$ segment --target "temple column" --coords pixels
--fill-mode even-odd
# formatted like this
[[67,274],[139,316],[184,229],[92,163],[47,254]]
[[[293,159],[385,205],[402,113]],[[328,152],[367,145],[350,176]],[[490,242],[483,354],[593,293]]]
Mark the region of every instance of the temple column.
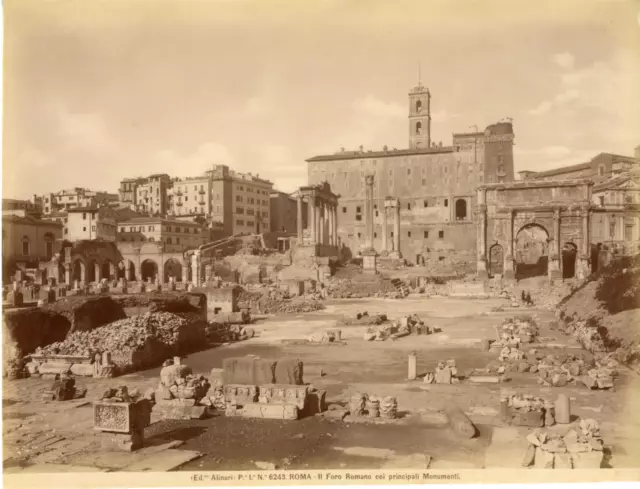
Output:
[[297,233],[298,243],[302,243],[303,231],[303,227],[302,196],[299,194],[297,198]]
[[309,231],[311,244],[317,244],[317,212],[315,198],[311,197],[308,204],[310,209],[309,224]]
[[73,285],[72,284],[71,279],[71,264],[68,264],[68,263],[64,265],[65,273],[65,283],[69,286]]
[[486,205],[483,203],[478,205],[477,241],[478,258],[477,263],[477,273],[479,278],[488,278],[486,243],[486,214],[487,210]]
[[338,241],[338,204],[334,204],[333,207],[333,245],[336,246],[340,246],[340,243]]
[[387,237],[388,233],[387,224],[387,212],[386,207],[383,203],[382,210],[382,250],[384,251],[388,251],[388,246]]
[[192,266],[192,281],[195,286],[199,288],[201,281],[201,259],[199,251],[195,251],[193,255],[191,260]]
[[590,237],[589,214],[589,209],[586,205],[581,212],[581,224],[582,232],[581,249],[579,250],[577,268],[577,278],[584,279],[591,274],[590,259]]
[[332,225],[333,218],[333,214],[331,208],[329,204],[325,203],[324,208],[325,215],[327,219],[327,233],[328,237],[327,244],[332,247],[333,244],[333,223]]
[[189,259],[187,257],[183,257],[182,266],[182,271],[181,269],[182,275],[182,283],[185,284],[188,282],[189,263]]
[[95,281],[99,283],[101,281],[102,277],[102,271],[101,267],[98,263],[94,263],[94,273]]
[[326,217],[324,205],[321,201],[318,207],[318,213],[319,235],[319,244],[325,245],[326,237]]
[[394,232],[393,241],[394,251],[395,257],[399,258],[401,257],[400,248],[400,203],[397,198],[394,203]]
[[368,174],[365,178],[365,249],[369,250],[373,248],[373,238],[374,230],[373,219],[374,215],[373,210],[373,176]]
[[373,189],[374,179],[373,175],[367,175],[365,178],[365,249],[362,254],[363,258],[363,272],[369,274],[377,274],[377,254],[373,246],[374,227],[373,196]]
[[554,209],[554,235],[553,248],[550,252],[548,267],[548,275],[550,280],[562,278],[561,264],[562,250],[560,230],[561,218],[560,208]]
[[509,211],[507,227],[508,225],[507,233],[508,247],[507,252],[504,259],[504,278],[509,279],[515,278],[514,257],[514,213],[512,210]]

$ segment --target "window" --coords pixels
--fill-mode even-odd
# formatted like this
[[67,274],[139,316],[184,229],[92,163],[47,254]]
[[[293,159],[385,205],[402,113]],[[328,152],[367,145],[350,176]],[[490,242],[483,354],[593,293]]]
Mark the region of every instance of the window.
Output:
[[419,120],[416,124],[415,129],[415,134],[417,135],[421,135],[422,129],[422,125],[420,121]]
[[407,168],[407,175],[411,175],[411,169],[409,168]]
[[391,234],[391,238],[395,237],[394,236],[394,232],[392,230]]
[[407,235],[410,239],[411,235],[411,231],[408,231],[407,234]]
[[94,231],[96,231],[96,226],[92,226],[92,231],[96,232]]
[[448,207],[448,199],[444,199],[444,206],[447,207]]
[[377,232],[374,232],[374,238],[377,238]]
[[152,231],[152,229],[153,231],[152,226],[148,226],[148,231]]
[[86,220],[86,213],[83,213],[83,220]]
[[344,207],[342,207],[342,212],[345,213],[347,213],[347,207],[342,206]]
[[361,213],[361,207],[359,206],[356,207],[356,211],[357,215],[359,213]]
[[422,107],[422,103],[419,99],[418,101],[417,99],[415,107],[416,113],[421,113]]
[[440,239],[444,238],[444,231],[439,231],[439,237]]
[[168,244],[172,244],[172,239],[171,237],[167,237],[166,239],[166,243]]
[[603,176],[604,174],[604,166],[602,165],[601,164],[598,168],[598,176]]
[[357,234],[358,239],[359,238],[361,238],[361,234],[359,231]]
[[120,230],[120,232],[125,232],[125,228],[123,227],[121,227]]
[[23,256],[28,256],[30,253],[30,245],[29,238],[26,236],[24,236],[22,240],[22,252]]
[[407,209],[410,210],[411,210],[411,203],[408,203],[407,205]]
[[83,231],[86,232],[87,228],[85,227],[83,227]]
[[428,201],[426,200],[423,201],[423,206],[424,208],[428,207]]
[[424,231],[424,238],[428,238],[429,237],[429,233],[428,231]]
[[421,182],[422,187],[423,186],[426,186],[426,180],[424,177]]
[[182,230],[181,229],[178,225],[175,229],[175,232],[178,233]]
[[456,201],[455,210],[456,219],[459,220],[463,220],[467,218],[467,204],[465,200],[464,199],[460,199]]
[[167,226],[167,232],[171,232],[171,226]]
[[600,206],[604,206],[604,196],[600,196],[599,199],[599,204]]

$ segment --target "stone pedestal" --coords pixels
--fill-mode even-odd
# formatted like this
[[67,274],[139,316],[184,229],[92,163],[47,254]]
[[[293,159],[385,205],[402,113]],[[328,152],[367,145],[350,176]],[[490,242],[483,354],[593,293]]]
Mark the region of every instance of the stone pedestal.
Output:
[[377,274],[377,253],[373,250],[367,250],[362,253],[363,261],[363,273],[368,274]]
[[104,445],[124,451],[131,451],[141,448],[144,443],[144,428],[150,424],[151,407],[148,400],[144,399],[134,402],[119,402],[107,400],[94,401],[94,429],[103,433],[102,440]]

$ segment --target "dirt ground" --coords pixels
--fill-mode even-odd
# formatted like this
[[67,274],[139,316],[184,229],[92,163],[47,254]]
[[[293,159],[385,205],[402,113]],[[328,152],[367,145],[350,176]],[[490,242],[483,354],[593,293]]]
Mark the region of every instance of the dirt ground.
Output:
[[[182,448],[201,452],[203,456],[182,466],[180,470],[227,470],[254,469],[265,462],[280,468],[298,469],[341,468],[424,468],[431,457],[430,468],[518,467],[521,461],[527,429],[503,426],[498,417],[500,391],[506,389],[555,399],[560,392],[571,396],[573,417],[599,420],[606,447],[606,464],[611,467],[640,467],[640,418],[631,408],[640,398],[640,383],[636,373],[623,372],[612,392],[590,391],[583,387],[543,388],[536,383],[536,374],[513,374],[510,383],[475,385],[463,381],[456,385],[423,384],[421,375],[433,370],[438,361],[455,357],[460,373],[483,366],[497,357],[497,351],[481,352],[480,340],[496,338],[494,327],[507,317],[528,312],[542,324],[541,334],[548,351],[580,349],[575,341],[545,327],[554,315],[544,311],[515,309],[497,313],[490,312],[495,306],[509,306],[503,299],[475,300],[410,297],[404,300],[364,299],[327,302],[327,310],[298,315],[284,315],[255,322],[256,337],[245,342],[222,346],[193,354],[184,361],[196,372],[207,374],[213,367],[221,367],[224,358],[254,354],[266,359],[297,355],[304,361],[306,382],[326,390],[329,403],[344,404],[354,392],[397,397],[401,417],[395,423],[383,425],[338,422],[315,417],[294,421],[256,420],[218,416],[198,421],[156,421],[146,431],[147,444],[155,445],[174,440],[184,440]],[[51,384],[38,378],[4,383],[3,400],[5,467],[19,467],[35,463],[72,463],[79,451],[97,450],[92,433],[92,405],[78,401],[44,404],[40,393]],[[339,326],[346,344],[326,345],[290,344],[283,340],[303,339],[315,331],[332,328],[344,314],[351,315],[367,310],[369,314],[385,314],[392,319],[415,313],[427,324],[440,327],[442,332],[428,336],[408,336],[395,341],[365,342],[362,338],[365,326]],[[143,389],[157,386],[159,369],[153,369],[109,380],[80,379],[77,383],[88,388],[87,402],[99,395],[108,386],[126,385]],[[439,411],[448,400],[458,404],[479,428],[479,437],[462,442],[445,427],[445,419]],[[407,355],[413,351],[417,353],[419,379],[407,382]],[[64,439],[43,452],[43,437],[53,433]]]

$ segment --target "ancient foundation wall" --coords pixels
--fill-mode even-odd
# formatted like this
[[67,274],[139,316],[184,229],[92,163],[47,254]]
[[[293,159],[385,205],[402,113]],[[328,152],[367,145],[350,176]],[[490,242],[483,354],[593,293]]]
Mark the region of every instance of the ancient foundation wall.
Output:
[[194,289],[195,293],[203,294],[206,298],[206,315],[208,321],[213,321],[218,313],[229,313],[239,311],[238,306],[238,300],[240,289],[236,287],[215,288],[211,287],[202,287]]

